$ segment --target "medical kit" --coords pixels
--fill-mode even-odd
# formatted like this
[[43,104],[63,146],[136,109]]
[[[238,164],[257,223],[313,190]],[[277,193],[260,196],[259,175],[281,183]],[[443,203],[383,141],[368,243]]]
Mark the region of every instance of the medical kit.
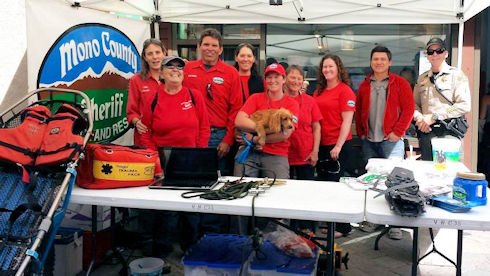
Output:
[[85,157],[81,160],[77,169],[79,176],[76,184],[83,188],[92,189],[105,189],[131,187],[146,186],[154,182],[155,174],[161,175],[161,169],[158,151],[134,146],[123,146],[111,144],[96,144],[88,144],[85,153]]

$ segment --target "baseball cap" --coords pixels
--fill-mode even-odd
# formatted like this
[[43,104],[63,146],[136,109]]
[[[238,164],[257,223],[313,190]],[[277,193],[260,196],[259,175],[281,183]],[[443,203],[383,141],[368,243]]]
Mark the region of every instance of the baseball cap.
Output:
[[268,65],[265,70],[264,75],[265,77],[268,73],[272,72],[275,72],[280,75],[286,75],[286,74],[285,70],[283,66],[277,63],[273,63],[269,65]]
[[435,45],[439,45],[443,47],[444,48],[445,48],[445,44],[443,40],[442,39],[437,37],[432,37],[434,38],[431,38],[428,42],[426,46],[426,51],[430,46]]
[[161,66],[163,67],[170,64],[171,62],[176,61],[180,63],[178,64],[182,67],[186,66],[185,65],[185,61],[181,58],[177,56],[166,56],[162,61],[162,62]]

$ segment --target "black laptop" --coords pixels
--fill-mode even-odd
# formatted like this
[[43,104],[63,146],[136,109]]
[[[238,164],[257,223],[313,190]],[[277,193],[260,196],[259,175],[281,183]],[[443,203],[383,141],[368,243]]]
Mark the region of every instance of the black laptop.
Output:
[[152,189],[196,190],[204,190],[211,189],[218,184],[219,172],[217,148],[200,148],[178,147],[160,148],[159,153],[162,164],[165,164],[164,169],[164,178],[160,181],[153,183],[148,187]]

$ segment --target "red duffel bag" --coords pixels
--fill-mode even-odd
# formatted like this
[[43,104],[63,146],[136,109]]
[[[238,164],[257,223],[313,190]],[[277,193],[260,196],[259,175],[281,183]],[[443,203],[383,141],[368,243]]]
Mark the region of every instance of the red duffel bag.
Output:
[[122,146],[110,144],[87,144],[85,151],[85,158],[79,162],[77,167],[78,175],[75,182],[81,187],[89,189],[104,189],[143,186],[148,185],[154,181],[156,175],[162,175],[158,151],[136,147]]

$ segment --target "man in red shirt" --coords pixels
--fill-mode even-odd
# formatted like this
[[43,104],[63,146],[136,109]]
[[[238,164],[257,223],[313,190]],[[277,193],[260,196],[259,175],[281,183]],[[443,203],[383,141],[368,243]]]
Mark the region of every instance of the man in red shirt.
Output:
[[[201,55],[201,59],[187,63],[184,70],[184,86],[198,90],[203,94],[208,111],[211,128],[211,136],[209,142],[209,147],[216,147],[218,150],[218,154],[224,165],[224,157],[228,152],[234,140],[233,132],[234,126],[234,122],[236,115],[243,103],[240,81],[238,71],[232,66],[227,64],[219,59],[219,55],[223,52],[223,47],[221,34],[216,29],[206,29],[201,34],[200,42],[197,46]],[[219,169],[224,169],[222,164]]]
[[[211,134],[208,145],[210,147],[216,147],[220,158],[220,169],[223,173],[225,169],[225,157],[234,141],[234,123],[236,115],[243,103],[241,87],[238,72],[233,66],[227,64],[218,58],[223,51],[223,46],[221,34],[216,29],[205,29],[201,34],[200,40],[197,48],[201,55],[201,59],[188,62],[184,69],[184,86],[200,91],[205,99],[205,103],[208,109],[209,120],[211,127]],[[201,214],[201,225],[203,233],[212,232],[222,232],[227,219],[224,215]]]

